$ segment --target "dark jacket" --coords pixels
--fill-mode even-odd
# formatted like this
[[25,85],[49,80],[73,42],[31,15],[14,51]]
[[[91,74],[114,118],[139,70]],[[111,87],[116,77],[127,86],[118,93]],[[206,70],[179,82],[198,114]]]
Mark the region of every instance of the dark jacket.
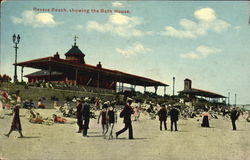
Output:
[[78,120],[82,119],[82,103],[81,103],[76,106],[77,110],[76,115],[77,119],[80,119]]
[[178,119],[179,111],[175,108],[174,108],[170,110],[170,113],[171,121],[178,121]]
[[159,120],[162,121],[166,121],[167,117],[167,112],[166,108],[163,109],[162,107],[158,112]]
[[230,117],[232,121],[233,119],[234,121],[238,119],[239,115],[239,114],[237,110],[232,110]]
[[132,107],[128,105],[125,105],[125,106],[120,114],[121,119],[123,117],[124,118],[123,122],[127,124],[131,124],[131,116],[134,112]]
[[82,116],[83,120],[89,120],[90,116],[90,105],[88,103],[84,103],[82,107]]

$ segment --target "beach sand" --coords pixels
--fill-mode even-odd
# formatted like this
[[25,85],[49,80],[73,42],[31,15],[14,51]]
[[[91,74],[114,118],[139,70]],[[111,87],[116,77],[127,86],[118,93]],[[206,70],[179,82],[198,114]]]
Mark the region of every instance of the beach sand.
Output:
[[[158,160],[162,159],[177,160],[241,160],[250,160],[250,123],[245,122],[241,116],[236,123],[238,131],[232,131],[231,121],[222,119],[222,117],[210,121],[211,128],[201,128],[199,123],[196,119],[178,120],[178,132],[170,132],[170,119],[167,119],[168,131],[159,131],[159,123],[158,119],[150,120],[148,116],[142,114],[139,121],[133,121],[134,140],[128,140],[128,131],[122,134],[116,139],[109,140],[102,137],[102,133],[101,125],[97,123],[97,119],[91,119],[89,133],[89,137],[83,137],[82,134],[76,133],[77,129],[77,124],[56,124],[50,125],[34,124],[29,122],[26,115],[27,109],[21,109],[21,120],[24,136],[27,138],[16,138],[19,136],[18,132],[13,132],[8,139],[3,134],[8,132],[11,125],[12,117],[5,115],[4,119],[0,119],[0,159],[17,160],[77,160],[81,159],[88,160],[99,160],[103,159],[112,160],[122,159],[131,160]],[[59,114],[55,109],[43,109],[37,110],[43,117],[50,116],[54,113]],[[118,118],[118,123],[114,126],[114,131],[121,129],[124,125],[121,118]],[[69,118],[68,121],[75,121],[77,120]]]

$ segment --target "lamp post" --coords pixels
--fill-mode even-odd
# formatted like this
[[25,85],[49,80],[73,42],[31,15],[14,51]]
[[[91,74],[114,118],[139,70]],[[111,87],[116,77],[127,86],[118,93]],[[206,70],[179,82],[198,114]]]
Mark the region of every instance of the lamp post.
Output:
[[174,97],[175,89],[175,77],[173,77],[173,95]]
[[14,49],[15,47],[15,61],[14,76],[14,83],[17,83],[18,82],[17,75],[17,48],[18,50],[17,43],[18,45],[20,41],[20,37],[19,33],[16,37],[15,33],[12,38],[13,38],[13,43],[15,44]]

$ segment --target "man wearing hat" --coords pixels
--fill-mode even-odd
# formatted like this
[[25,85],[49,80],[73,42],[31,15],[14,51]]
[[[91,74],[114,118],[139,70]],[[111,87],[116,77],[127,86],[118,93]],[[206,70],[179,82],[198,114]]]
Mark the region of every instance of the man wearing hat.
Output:
[[79,128],[78,132],[76,133],[81,133],[83,129],[83,125],[82,112],[82,103],[80,98],[77,98],[76,101],[77,107],[76,105],[77,110],[76,115],[77,120],[77,124]]
[[162,123],[164,123],[164,127],[166,131],[167,129],[166,121],[167,119],[167,111],[165,105],[162,105],[160,111],[159,109],[158,113],[160,124],[160,130],[162,130]]
[[175,131],[178,131],[177,126],[177,124],[179,112],[175,106],[173,106],[170,111],[170,115],[171,125],[171,131],[173,131],[173,123],[175,127]]
[[87,131],[89,127],[90,113],[90,105],[87,103],[90,101],[88,97],[85,97],[83,106],[82,107],[82,119],[84,120],[83,129],[83,136],[86,137],[87,135]]
[[117,132],[116,133],[116,138],[122,133],[126,131],[128,128],[129,130],[129,139],[133,139],[133,130],[132,125],[131,116],[133,113],[133,108],[131,106],[133,100],[130,98],[128,98],[127,101],[127,103],[120,114],[121,119],[122,117],[124,118],[123,122],[125,123],[125,127],[119,131]]
[[233,130],[236,130],[236,123],[235,123],[239,116],[239,112],[237,111],[235,107],[234,107],[231,112],[231,115],[230,116],[232,124]]

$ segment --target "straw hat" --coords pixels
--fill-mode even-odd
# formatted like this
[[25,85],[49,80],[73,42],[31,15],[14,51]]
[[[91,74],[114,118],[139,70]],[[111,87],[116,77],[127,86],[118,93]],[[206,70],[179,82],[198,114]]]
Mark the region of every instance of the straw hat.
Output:
[[110,103],[111,102],[107,101],[103,104],[110,105]]
[[81,102],[81,98],[78,98],[75,100]]
[[85,97],[84,100],[86,102],[88,102],[90,100],[89,97]]
[[133,99],[128,97],[127,100],[127,102],[129,102],[133,101]]

